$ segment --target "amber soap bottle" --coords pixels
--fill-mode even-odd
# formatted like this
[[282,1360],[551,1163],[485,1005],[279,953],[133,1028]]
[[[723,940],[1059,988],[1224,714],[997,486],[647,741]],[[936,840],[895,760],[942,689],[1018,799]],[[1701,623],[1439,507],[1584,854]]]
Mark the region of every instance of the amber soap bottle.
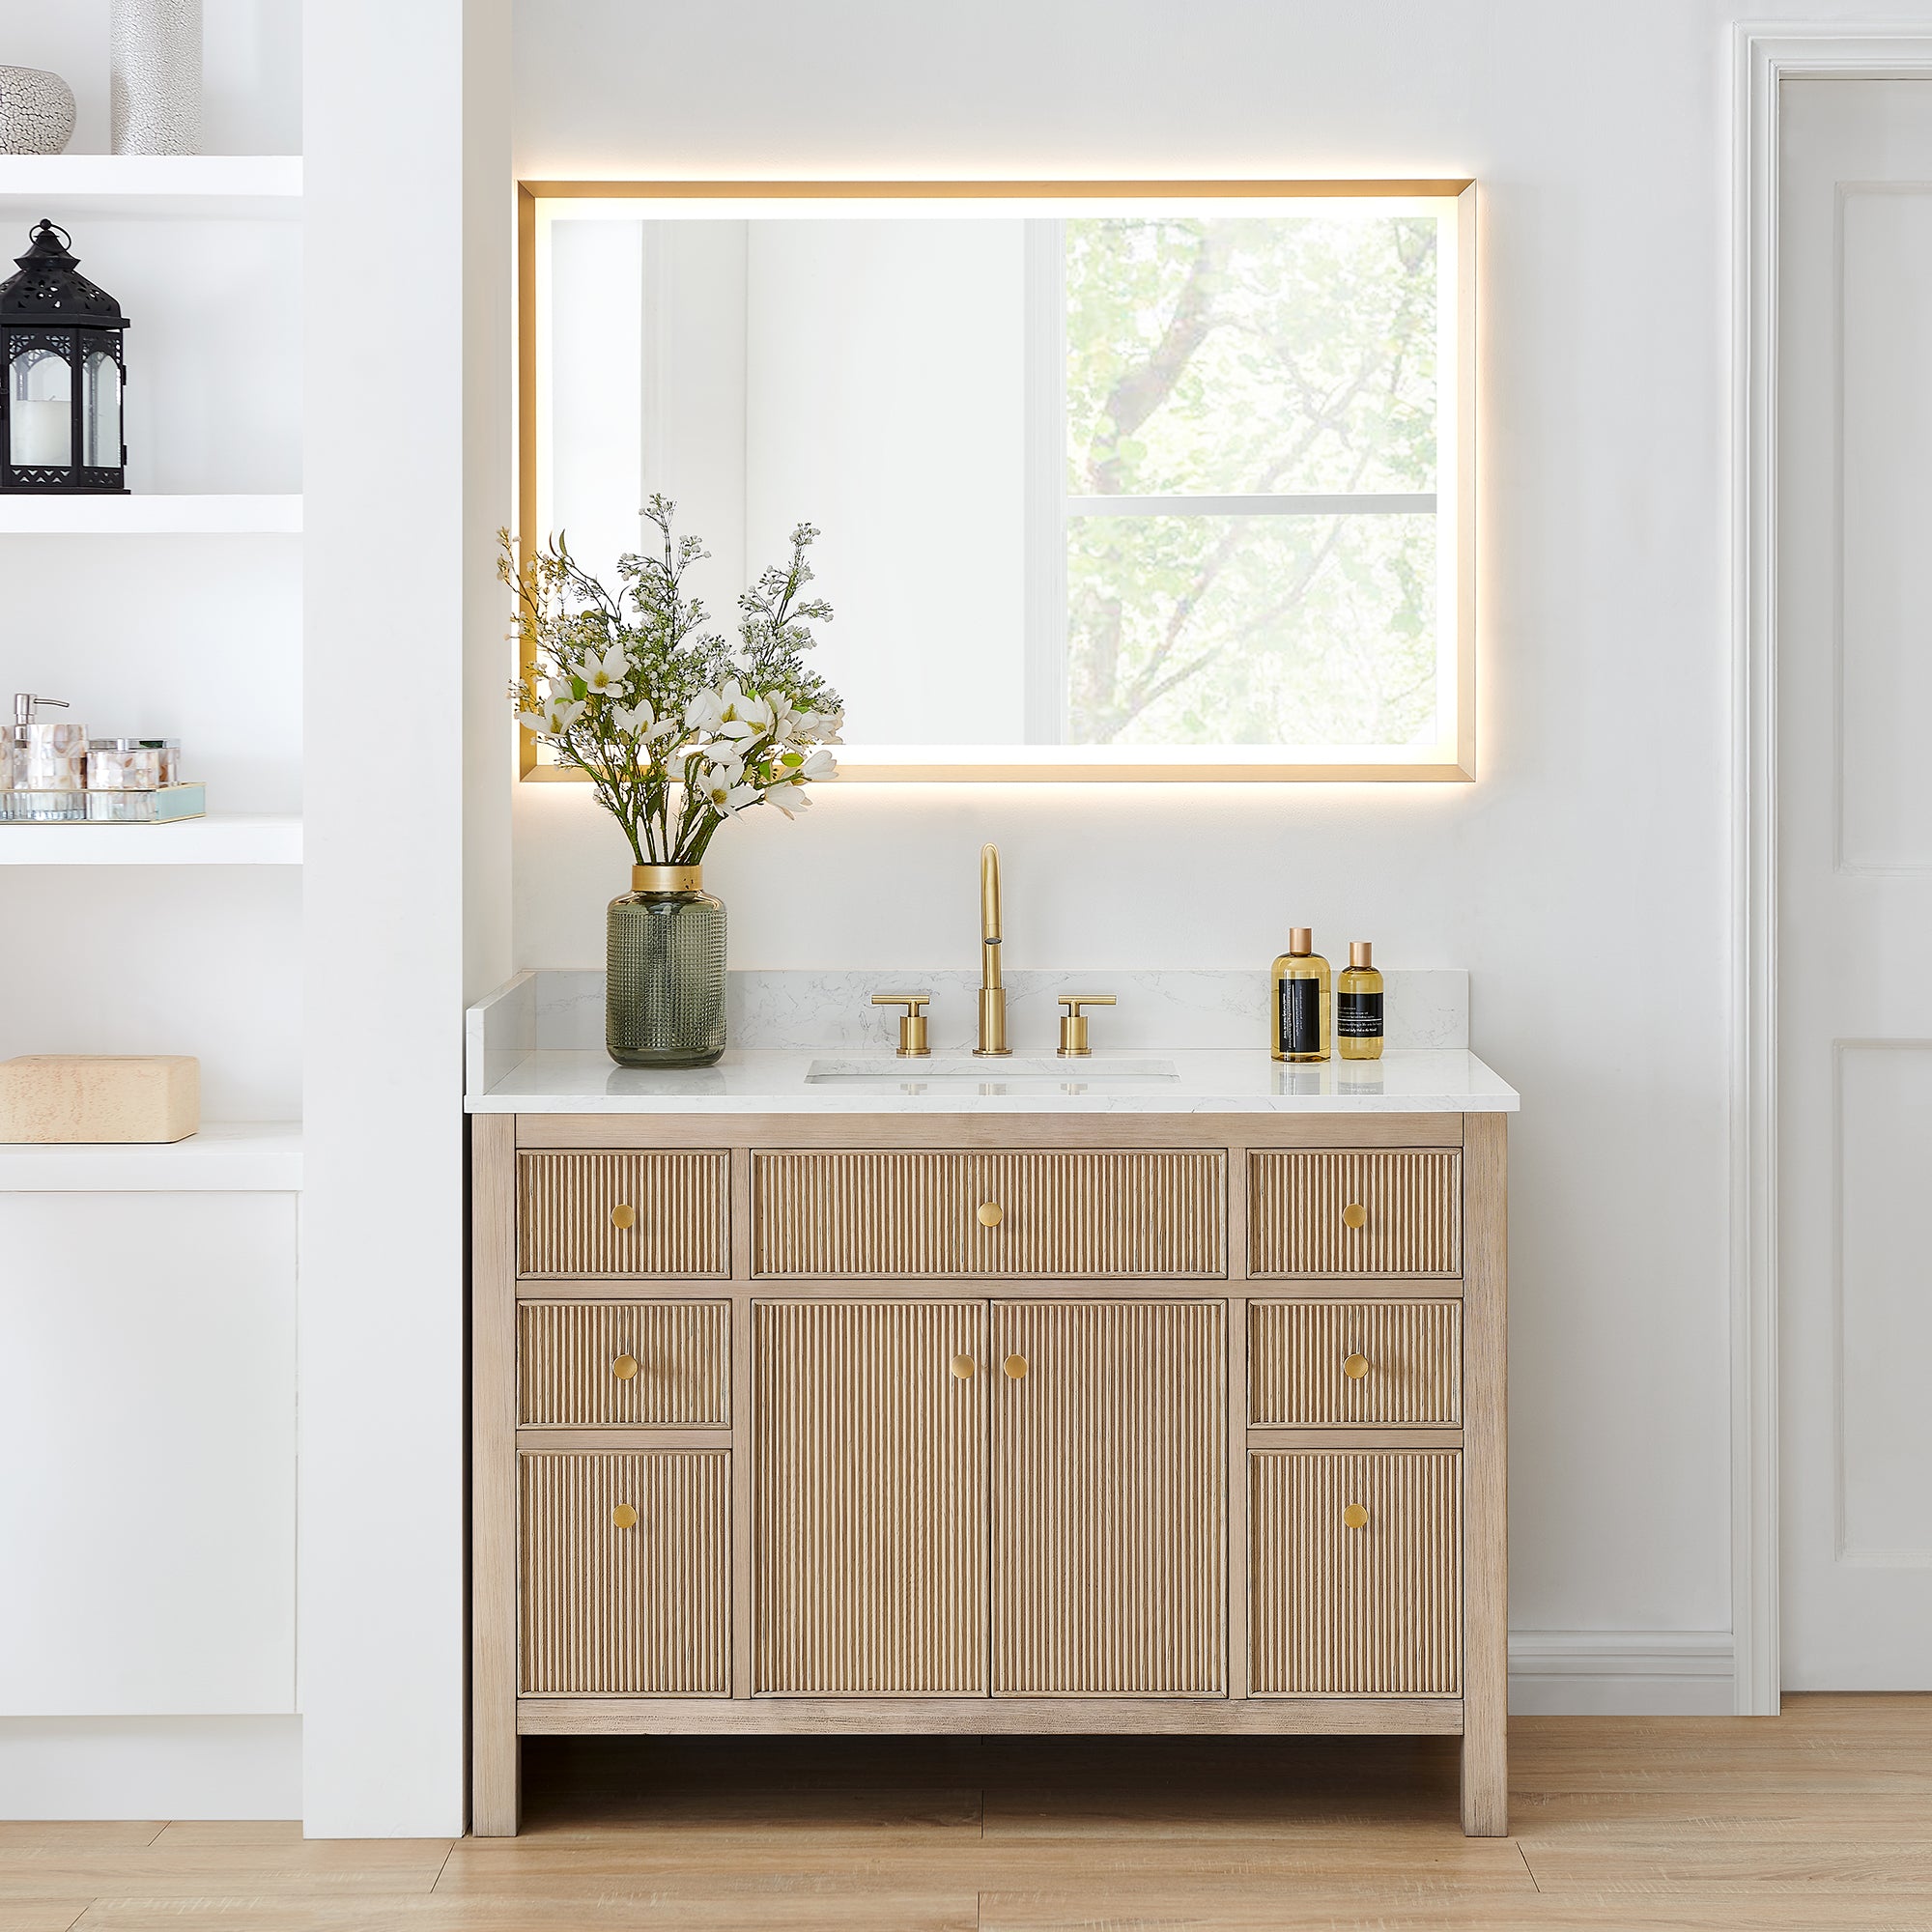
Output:
[[1384,1015],[1384,984],[1382,975],[1373,966],[1371,942],[1350,942],[1349,966],[1338,976],[1336,989],[1336,1034],[1338,1054],[1345,1060],[1378,1060],[1383,1052]]
[[1276,958],[1271,969],[1273,1039],[1270,1053],[1276,1061],[1304,1062],[1326,1060],[1330,1053],[1332,981],[1329,962],[1312,950],[1312,931],[1307,928],[1292,928],[1288,952]]

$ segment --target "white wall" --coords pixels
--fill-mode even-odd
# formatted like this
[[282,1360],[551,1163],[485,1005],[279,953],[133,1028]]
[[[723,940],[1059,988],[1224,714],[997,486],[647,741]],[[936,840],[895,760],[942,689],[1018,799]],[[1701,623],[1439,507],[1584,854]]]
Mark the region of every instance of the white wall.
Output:
[[[1726,1258],[1728,695],[1725,493],[1729,29],[1738,10],[1718,0],[1632,0],[1614,9],[1551,8],[1543,0],[1398,0],[1349,10],[1311,0],[1119,0],[1110,7],[998,0],[974,8],[639,10],[621,0],[519,0],[517,161],[522,176],[1473,175],[1483,183],[1480,781],[1466,787],[839,788],[804,825],[747,824],[719,840],[706,873],[730,907],[740,966],[961,963],[972,957],[975,847],[994,838],[1006,851],[1014,963],[1264,967],[1292,920],[1329,944],[1368,934],[1390,962],[1472,970],[1475,1043],[1525,1094],[1513,1141],[1513,1622],[1527,1632],[1727,1630]],[[596,964],[602,901],[624,885],[622,843],[575,787],[524,786],[517,801],[519,963]],[[645,119],[627,76],[676,73]],[[1751,15],[1852,15],[1845,6],[1757,3]],[[1855,17],[1909,17],[1910,8],[1861,0]]]

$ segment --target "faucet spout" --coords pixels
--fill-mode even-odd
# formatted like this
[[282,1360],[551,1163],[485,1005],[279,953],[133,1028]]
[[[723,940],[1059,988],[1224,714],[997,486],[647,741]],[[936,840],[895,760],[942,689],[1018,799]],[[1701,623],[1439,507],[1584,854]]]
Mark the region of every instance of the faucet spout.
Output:
[[1001,950],[1003,943],[1001,884],[998,848],[990,842],[982,846],[980,872],[982,982],[980,994],[979,1045],[975,1053],[983,1056],[1008,1055],[1010,1050],[1007,1043],[1007,996],[1002,978]]

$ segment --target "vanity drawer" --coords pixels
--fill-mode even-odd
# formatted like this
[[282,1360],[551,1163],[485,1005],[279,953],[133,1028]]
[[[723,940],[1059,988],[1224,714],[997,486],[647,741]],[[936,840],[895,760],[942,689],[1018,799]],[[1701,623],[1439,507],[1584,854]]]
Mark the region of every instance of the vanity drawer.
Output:
[[1461,1425],[1462,1309],[1459,1301],[1298,1301],[1249,1303],[1249,1422],[1254,1425]]
[[629,1453],[531,1453],[521,1457],[521,1584],[520,1691],[531,1695],[727,1696],[729,1689],[729,1457],[727,1451],[659,1451]]
[[518,1156],[518,1271],[525,1277],[720,1277],[729,1275],[727,1152],[646,1151],[526,1151]]
[[1456,1451],[1316,1452],[1264,1451],[1250,1454],[1250,1690],[1255,1695],[1386,1695],[1455,1696],[1461,1694],[1461,1453]]
[[1249,1270],[1253,1276],[1383,1276],[1454,1277],[1461,1274],[1462,1185],[1460,1151],[1417,1150],[1367,1152],[1259,1151],[1251,1153],[1249,1177]]
[[753,1162],[753,1272],[762,1277],[1193,1278],[1225,1275],[1225,1155],[1217,1151],[1132,1151],[974,1152],[876,1151],[758,1152]]
[[519,1424],[539,1427],[651,1426],[729,1426],[729,1303],[723,1301],[526,1301],[518,1309]]

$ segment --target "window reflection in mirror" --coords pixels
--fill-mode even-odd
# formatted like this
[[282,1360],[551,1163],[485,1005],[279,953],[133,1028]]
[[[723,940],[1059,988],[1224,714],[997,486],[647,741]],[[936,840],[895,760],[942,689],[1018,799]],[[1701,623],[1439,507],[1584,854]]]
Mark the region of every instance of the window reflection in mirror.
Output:
[[539,201],[540,364],[537,520],[600,574],[640,540],[637,505],[661,490],[711,552],[699,588],[725,621],[753,560],[776,552],[798,520],[821,526],[813,561],[838,617],[824,632],[819,664],[847,703],[847,770],[954,777],[996,766],[1007,776],[1465,776],[1469,774],[1466,435],[1465,206],[1450,193],[1147,204],[684,204],[607,199]]

